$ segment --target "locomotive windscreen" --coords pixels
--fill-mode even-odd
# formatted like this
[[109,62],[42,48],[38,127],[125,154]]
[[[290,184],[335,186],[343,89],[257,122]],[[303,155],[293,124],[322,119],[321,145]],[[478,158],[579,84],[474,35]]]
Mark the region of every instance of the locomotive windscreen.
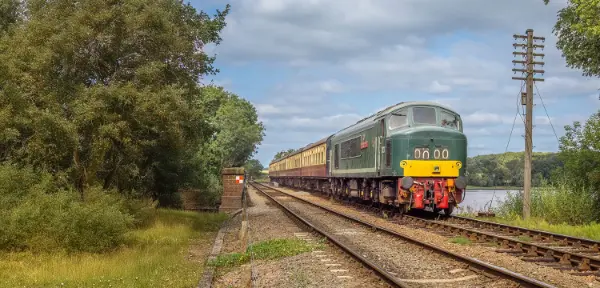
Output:
[[422,124],[430,124],[435,125],[437,124],[436,117],[436,112],[435,108],[431,107],[414,107],[413,110],[413,120],[415,123]]

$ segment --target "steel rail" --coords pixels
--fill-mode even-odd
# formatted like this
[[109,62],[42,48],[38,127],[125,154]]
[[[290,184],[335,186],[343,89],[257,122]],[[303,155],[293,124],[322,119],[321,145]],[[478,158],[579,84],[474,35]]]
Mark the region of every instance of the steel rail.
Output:
[[600,259],[567,251],[561,250],[546,246],[535,244],[512,238],[472,229],[455,225],[441,221],[430,220],[412,216],[405,215],[404,217],[411,220],[432,225],[439,225],[458,232],[463,231],[473,240],[482,241],[492,240],[501,243],[504,248],[513,249],[514,252],[525,253],[532,257],[543,257],[537,261],[532,262],[542,262],[546,260],[553,260],[553,262],[558,262],[563,265],[576,265],[580,271],[600,270]]
[[[250,185],[274,202],[285,212],[298,220],[308,227],[311,231],[315,231],[322,235],[344,251],[352,256],[360,262],[364,264],[377,273],[384,280],[395,287],[408,288],[411,286],[401,281],[380,267],[353,250],[351,248],[337,240],[334,236],[317,227],[301,216],[294,212],[279,201],[260,188],[255,185],[255,183],[250,183]],[[280,193],[282,192],[272,189],[275,191]]]
[[367,222],[352,216],[312,202],[297,196],[263,184],[262,183],[252,182],[253,187],[257,188],[256,184],[268,189],[281,193],[294,198],[303,202],[322,209],[336,215],[353,221],[368,227],[375,231],[378,230],[384,232],[389,235],[402,239],[434,251],[440,254],[457,260],[475,267],[478,269],[500,277],[508,278],[527,287],[557,287],[552,285],[507,269],[502,267],[487,263],[477,259],[461,255],[440,247],[421,241],[407,235],[402,234],[376,224]]
[[537,242],[539,238],[542,241],[563,241],[559,244],[564,244],[564,246],[569,246],[577,248],[582,247],[588,248],[600,253],[600,241],[566,235],[539,230],[520,227],[487,221],[465,217],[459,216],[452,216],[447,220],[458,222],[458,224],[465,224],[465,222],[472,224],[478,228],[500,228],[504,229],[503,232],[510,233],[514,231],[526,236],[532,237]]

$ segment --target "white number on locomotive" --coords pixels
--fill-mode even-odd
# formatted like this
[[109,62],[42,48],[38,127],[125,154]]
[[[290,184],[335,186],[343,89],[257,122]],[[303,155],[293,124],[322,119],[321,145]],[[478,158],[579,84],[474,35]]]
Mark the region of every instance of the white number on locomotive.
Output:
[[[424,148],[418,147],[414,149],[414,159],[429,159],[430,157],[430,153],[428,148]],[[434,160],[435,159],[448,159],[449,157],[449,150],[446,148],[436,148],[433,153]]]

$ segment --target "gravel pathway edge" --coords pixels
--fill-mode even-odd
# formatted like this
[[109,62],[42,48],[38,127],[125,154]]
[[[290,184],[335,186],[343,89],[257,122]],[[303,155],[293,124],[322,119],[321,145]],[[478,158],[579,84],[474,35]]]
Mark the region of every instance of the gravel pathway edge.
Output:
[[222,247],[226,229],[231,219],[233,219],[241,213],[243,209],[239,209],[233,213],[227,220],[222,223],[214,242],[212,250],[205,264],[205,268],[202,279],[200,281],[197,287],[200,288],[211,288],[213,280],[215,268],[214,266],[208,266],[209,261],[214,260],[220,253]]

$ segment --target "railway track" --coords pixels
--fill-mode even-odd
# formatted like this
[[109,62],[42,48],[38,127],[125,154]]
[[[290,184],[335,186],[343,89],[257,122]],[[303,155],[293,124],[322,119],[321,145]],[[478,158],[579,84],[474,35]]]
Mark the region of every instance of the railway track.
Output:
[[476,243],[490,243],[501,247],[496,252],[509,253],[521,257],[523,261],[535,262],[540,265],[549,266],[561,270],[571,270],[570,274],[578,276],[595,276],[597,281],[600,274],[600,242],[591,240],[536,230],[467,218],[454,216],[444,220],[433,220],[410,216],[405,216],[397,222],[429,229],[435,233],[451,236],[460,235]]
[[267,197],[270,200],[275,203],[288,215],[298,222],[307,227],[308,227],[311,232],[316,232],[324,237],[350,255],[358,261],[363,264],[376,273],[385,281],[393,287],[399,287],[406,288],[411,287],[404,283],[399,281],[392,275],[371,261],[367,259],[355,251],[350,247],[339,241],[329,232],[324,229],[317,226],[307,219],[290,209],[279,200],[268,192],[267,189],[274,189],[264,186],[260,186],[255,183],[251,182],[250,185]]
[[[413,257],[423,257],[412,262],[419,262],[432,256],[427,253],[416,253],[414,249],[422,249],[432,251],[436,253],[434,258],[449,265],[465,267],[479,275],[483,275],[489,281],[483,285],[487,287],[505,287],[507,281],[517,283],[523,287],[555,287],[555,286],[492,264],[486,263],[477,259],[463,256],[439,247],[420,241],[409,236],[398,233],[382,226],[359,219],[350,215],[345,214],[281,191],[277,189],[258,183],[250,183],[253,187],[265,195],[288,213],[306,225],[324,236],[381,276],[386,281],[395,287],[417,287],[424,284],[443,283],[444,287],[452,286],[453,279],[399,279],[403,274],[390,271],[395,268],[402,270],[391,263],[381,264],[381,257],[378,262],[370,259],[378,257],[365,257],[371,252],[355,248],[357,243],[346,243],[347,238],[336,236],[340,233],[332,232],[317,222],[313,222],[308,218],[323,217],[320,223],[331,222],[331,218],[336,217],[358,224],[368,233],[373,234],[376,230],[397,241],[384,242],[380,240],[374,243],[386,243],[386,245],[374,245],[378,246],[397,245],[412,245],[409,250]],[[458,287],[483,287],[481,282],[476,283],[460,283]],[[480,278],[472,281],[480,281],[481,277],[470,275],[456,281]],[[406,262],[405,265],[415,265],[415,263]],[[462,269],[448,269],[451,270],[464,270]]]

